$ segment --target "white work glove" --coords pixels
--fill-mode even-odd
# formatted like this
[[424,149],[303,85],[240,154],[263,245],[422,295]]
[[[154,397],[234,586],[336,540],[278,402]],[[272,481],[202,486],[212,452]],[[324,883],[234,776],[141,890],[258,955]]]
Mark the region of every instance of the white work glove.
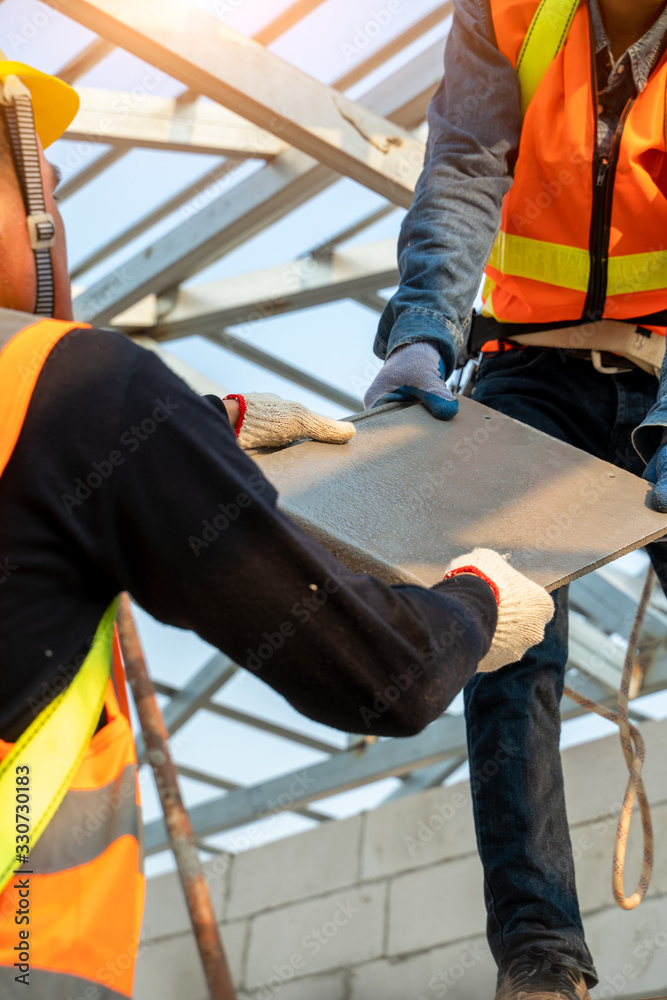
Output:
[[301,439],[311,439],[322,442],[340,444],[347,442],[356,433],[353,423],[336,420],[313,412],[298,402],[289,401],[270,393],[248,393],[243,396],[231,395],[224,398],[238,400],[240,412],[236,433],[239,444],[244,450],[263,447],[280,447]]
[[491,549],[479,548],[455,559],[449,564],[444,579],[457,575],[467,567],[493,585],[497,591],[498,617],[497,626],[491,646],[487,654],[478,664],[478,672],[489,672],[520,660],[529,648],[537,644],[543,639],[545,628],[555,612],[553,600],[544,588],[529,579],[509,565],[505,558]]
[[367,391],[363,401],[366,409],[391,402],[412,399],[419,399],[437,419],[448,420],[457,414],[459,403],[447,386],[445,365],[435,343],[431,341],[420,341],[401,345],[393,350],[387,358],[384,365]]

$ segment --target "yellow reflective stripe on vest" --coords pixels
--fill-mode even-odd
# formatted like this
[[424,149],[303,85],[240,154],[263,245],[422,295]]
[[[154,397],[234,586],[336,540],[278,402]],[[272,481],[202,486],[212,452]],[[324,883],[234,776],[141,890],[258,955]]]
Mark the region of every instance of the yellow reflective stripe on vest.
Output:
[[541,0],[523,42],[517,64],[517,73],[519,80],[521,95],[521,111],[524,116],[527,109],[546,72],[563,45],[578,7],[580,0]]
[[[590,251],[501,232],[496,239],[488,265],[507,275],[530,279],[586,293],[588,289],[590,269]],[[607,296],[662,289],[667,286],[667,251],[654,251],[646,253],[609,257],[608,264]]]
[[[97,725],[104,701],[111,665],[113,627],[118,603],[117,597],[106,611],[96,631],[91,648],[83,664],[67,688],[56,697],[27,728],[0,766],[0,892],[5,887],[13,871],[22,863],[16,848],[26,841],[17,842],[17,824],[29,826],[30,847],[34,846],[65,796],[71,780],[78,768]],[[27,823],[23,810],[17,815],[17,799],[20,792],[27,792],[29,809]],[[28,777],[28,783],[16,779]]]
[[498,235],[488,264],[505,274],[535,280],[549,284],[585,292],[588,288],[590,265],[589,251],[505,233],[501,231]]
[[667,251],[662,250],[614,257],[610,257],[608,263],[608,273],[607,296],[626,294],[643,291],[664,290],[667,286]]

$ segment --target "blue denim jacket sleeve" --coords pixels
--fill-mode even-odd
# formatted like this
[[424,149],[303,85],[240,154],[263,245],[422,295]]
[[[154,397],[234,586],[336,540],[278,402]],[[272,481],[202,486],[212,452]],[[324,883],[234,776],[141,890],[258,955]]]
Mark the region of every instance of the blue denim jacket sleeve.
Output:
[[667,352],[662,365],[659,382],[656,402],[640,425],[633,432],[632,439],[635,449],[644,462],[648,463],[661,443],[663,433],[667,427]]
[[445,76],[427,111],[429,130],[424,168],[417,185],[414,200],[401,228],[398,249],[400,285],[381,316],[373,351],[383,359],[399,345],[422,340],[437,341],[449,375],[455,365],[456,355],[465,342],[480,281],[499,227],[502,200],[509,188],[521,130],[518,81],[514,69],[491,41],[483,0],[454,0],[454,16],[445,51]]

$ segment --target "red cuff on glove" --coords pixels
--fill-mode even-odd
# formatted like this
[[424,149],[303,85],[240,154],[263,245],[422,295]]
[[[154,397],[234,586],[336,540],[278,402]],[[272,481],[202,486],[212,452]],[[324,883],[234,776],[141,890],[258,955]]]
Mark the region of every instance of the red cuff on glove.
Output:
[[461,574],[472,574],[481,579],[490,586],[494,594],[497,606],[499,605],[500,596],[498,587],[490,578],[475,566],[471,565],[456,568],[451,570],[444,575],[443,581],[454,577]]
[[235,428],[235,433],[237,439],[241,431],[247,408],[245,399],[242,395],[234,394],[229,394],[222,399],[232,399],[238,402],[239,408],[239,418]]

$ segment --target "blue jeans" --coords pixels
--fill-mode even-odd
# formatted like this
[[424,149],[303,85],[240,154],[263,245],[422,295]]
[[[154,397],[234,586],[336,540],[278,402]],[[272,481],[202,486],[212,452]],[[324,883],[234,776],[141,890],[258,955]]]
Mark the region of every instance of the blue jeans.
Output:
[[[554,592],[556,611],[542,643],[529,651],[521,661],[491,674],[476,674],[464,688],[473,804],[479,850],[484,868],[488,942],[501,972],[531,944],[554,949],[580,967],[591,987],[598,981],[585,940],[576,891],[573,860],[565,806],[559,749],[560,713],[568,639],[567,587]],[[473,392],[473,399],[640,476],[645,466],[632,447],[631,434],[655,402],[658,380],[639,370],[619,375],[598,374],[589,361],[564,356],[560,352],[526,348],[483,360]],[[662,539],[646,547],[664,589],[667,582],[667,539]]]

